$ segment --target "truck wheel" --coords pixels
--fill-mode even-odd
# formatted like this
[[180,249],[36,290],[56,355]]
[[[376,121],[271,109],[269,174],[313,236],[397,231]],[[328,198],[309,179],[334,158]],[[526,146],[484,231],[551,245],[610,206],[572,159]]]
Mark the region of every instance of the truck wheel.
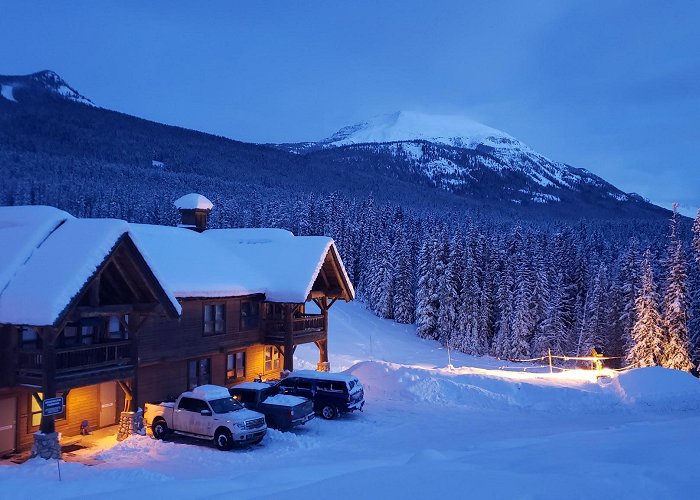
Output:
[[321,415],[324,419],[331,420],[335,418],[338,414],[338,413],[337,409],[333,406],[331,405],[327,405],[322,408]]
[[168,435],[169,431],[168,427],[165,421],[159,420],[152,424],[152,429],[153,435],[156,439],[163,440]]
[[218,429],[215,434],[215,442],[216,446],[219,450],[226,451],[230,450],[233,445],[233,438],[231,432],[227,429]]

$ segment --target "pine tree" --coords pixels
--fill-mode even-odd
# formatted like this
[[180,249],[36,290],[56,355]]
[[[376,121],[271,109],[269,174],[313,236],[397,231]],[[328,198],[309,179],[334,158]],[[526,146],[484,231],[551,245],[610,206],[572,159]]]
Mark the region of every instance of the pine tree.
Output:
[[677,204],[674,204],[671,222],[670,239],[666,261],[667,269],[666,288],[664,298],[664,325],[666,333],[666,341],[663,352],[662,366],[674,369],[689,371],[693,368],[689,353],[688,314],[688,296],[686,286],[686,280],[687,276],[685,259],[682,244],[678,235]]
[[604,295],[608,293],[607,278],[607,274],[605,266],[601,264],[590,288],[585,305],[584,315],[585,319],[579,336],[578,347],[578,356],[585,356],[589,354],[594,346],[597,350],[601,350],[605,339],[605,302]]
[[694,254],[695,265],[690,264],[691,270],[689,282],[690,300],[690,313],[689,330],[691,354],[692,361],[698,370],[700,370],[700,209],[699,209],[692,228],[693,234],[692,246]]
[[405,235],[404,229],[400,228],[397,233],[392,253],[394,256],[394,274],[395,278],[394,293],[394,318],[399,323],[409,324],[414,322],[415,317],[413,265],[411,251],[411,247]]
[[433,339],[437,338],[436,332],[439,303],[437,292],[436,267],[436,244],[435,239],[431,238],[423,242],[419,256],[418,269],[418,283],[416,291],[416,330],[419,337]]
[[632,329],[632,344],[627,356],[628,366],[643,367],[661,365],[664,334],[662,327],[662,320],[658,310],[658,297],[655,289],[654,278],[651,263],[651,252],[647,249],[644,255],[642,267],[642,285],[635,303],[635,322]]
[[458,310],[460,302],[460,294],[461,276],[463,272],[462,254],[463,250],[463,242],[461,237],[457,233],[450,241],[447,261],[444,266],[444,271],[438,275],[438,294],[440,302],[440,306],[437,321],[438,338],[443,345],[452,346],[452,342],[458,326]]

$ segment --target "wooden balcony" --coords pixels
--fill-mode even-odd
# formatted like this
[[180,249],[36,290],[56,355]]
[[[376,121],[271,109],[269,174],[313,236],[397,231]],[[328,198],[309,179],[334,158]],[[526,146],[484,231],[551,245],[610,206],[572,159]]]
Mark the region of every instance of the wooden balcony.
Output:
[[[295,345],[313,342],[324,339],[327,334],[324,315],[320,314],[302,314],[292,319],[292,332],[293,342]],[[279,345],[283,345],[286,333],[287,325],[285,320],[267,319],[265,325],[265,331],[264,342],[268,344]]]
[[[131,340],[121,341],[57,349],[55,354],[56,372],[56,379],[59,385],[74,384],[78,381],[92,383],[119,378],[126,378],[133,374],[134,366],[131,356]],[[41,385],[43,376],[44,361],[42,350],[20,350],[18,354],[17,373],[17,382],[22,384]],[[67,384],[61,384],[62,379]]]

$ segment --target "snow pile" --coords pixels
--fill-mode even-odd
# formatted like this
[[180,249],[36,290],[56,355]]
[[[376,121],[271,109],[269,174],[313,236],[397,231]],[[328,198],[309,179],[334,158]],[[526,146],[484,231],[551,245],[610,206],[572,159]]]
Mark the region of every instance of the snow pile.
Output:
[[292,407],[303,403],[307,400],[301,397],[290,395],[282,394],[279,394],[266,398],[264,402],[268,404],[279,406],[285,406]]
[[636,405],[640,407],[657,407],[661,409],[678,410],[700,410],[700,380],[685,372],[658,367],[636,368],[621,374],[615,380],[614,388],[626,403]]
[[228,391],[225,387],[214,385],[208,384],[195,387],[190,393],[184,393],[184,395],[189,396],[193,396],[200,399],[207,400],[207,401],[212,400],[226,398],[230,398],[230,395]]

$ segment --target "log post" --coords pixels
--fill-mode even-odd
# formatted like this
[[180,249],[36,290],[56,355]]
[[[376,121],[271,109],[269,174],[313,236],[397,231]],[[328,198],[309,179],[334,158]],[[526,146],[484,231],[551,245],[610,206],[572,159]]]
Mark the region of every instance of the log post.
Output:
[[328,301],[328,297],[324,295],[321,299],[319,304],[323,318],[323,326],[324,338],[316,343],[316,344],[319,349],[319,361],[317,365],[317,371],[323,371],[325,372],[330,371],[330,366],[328,356],[328,329],[329,325],[328,316],[329,306]]
[[[39,329],[39,334],[42,339],[42,364],[43,374],[42,384],[43,400],[56,397],[56,354],[55,341],[57,336],[50,331],[43,329]],[[44,416],[42,411],[40,427],[40,431],[45,434],[55,433],[55,420],[54,416]]]
[[293,361],[294,344],[293,339],[294,315],[295,307],[291,304],[284,304],[285,312],[285,321],[284,344],[284,370],[290,372],[294,370]]
[[42,384],[43,398],[35,397],[38,403],[41,401],[42,414],[39,432],[34,433],[34,441],[31,453],[33,457],[37,456],[47,459],[61,459],[61,448],[59,434],[55,430],[55,416],[43,416],[43,401],[47,399],[56,397],[56,355],[55,342],[57,338],[59,329],[38,329],[38,333],[42,340]]

